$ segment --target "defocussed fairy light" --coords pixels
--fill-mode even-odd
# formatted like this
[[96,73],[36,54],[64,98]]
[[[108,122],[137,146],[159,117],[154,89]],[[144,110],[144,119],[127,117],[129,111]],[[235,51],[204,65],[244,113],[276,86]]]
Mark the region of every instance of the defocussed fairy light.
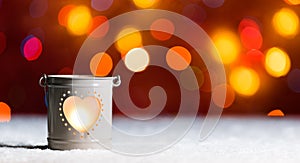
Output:
[[6,47],[6,37],[4,33],[2,32],[0,32],[0,53],[1,55],[4,51]]
[[83,35],[87,33],[92,23],[92,17],[89,8],[85,6],[78,6],[74,8],[69,12],[67,22],[67,28],[70,33],[76,35]]
[[239,56],[235,62],[229,65],[230,68],[234,68],[238,66],[242,66],[254,68],[254,69],[259,68],[263,68],[264,62],[264,55],[261,51],[256,49],[253,49],[248,51],[244,54],[240,55]]
[[293,69],[288,75],[287,79],[288,83],[288,87],[293,91],[297,93],[300,93],[300,69]]
[[39,38],[36,37],[32,35],[29,35],[22,41],[21,46],[21,52],[24,57],[29,61],[32,61],[38,59],[42,52],[43,46],[42,48],[42,43]]
[[300,0],[284,0],[287,4],[292,5],[299,5],[300,4]]
[[243,56],[245,60],[243,61],[248,62],[244,65],[252,66],[263,65],[264,58],[264,54],[259,50],[255,49],[252,49],[250,50],[244,55]]
[[131,49],[126,55],[124,60],[125,64],[125,65],[130,71],[135,72],[140,72],[146,69],[149,64],[150,60],[149,54],[148,53],[145,49],[141,48],[133,48],[135,49]]
[[243,18],[240,22],[238,28],[240,34],[244,28],[249,27],[255,28],[259,31],[260,31],[260,27],[257,22],[257,21],[252,18]]
[[154,38],[158,40],[163,41],[167,40],[171,38],[175,30],[174,24],[169,20],[167,19],[161,18],[156,20],[152,23],[150,28],[151,30],[151,34]]
[[58,21],[60,25],[65,27],[67,26],[69,14],[72,9],[76,7],[75,5],[70,4],[68,5],[67,5],[60,9],[58,16]]
[[92,34],[92,37],[97,38],[104,37],[108,31],[109,29],[109,23],[108,19],[104,16],[97,16],[93,17],[92,21],[92,25],[90,27],[88,31],[88,34],[91,34],[95,29],[101,25],[102,25],[101,30],[98,30]]
[[93,75],[96,76],[106,76],[110,73],[111,69],[112,71],[113,63],[112,59],[109,54],[101,52],[96,54],[92,57],[92,58],[90,62],[90,69]]
[[182,13],[183,15],[189,18],[195,22],[199,24],[203,23],[206,18],[207,15],[205,10],[200,6],[198,4],[192,3],[193,4],[189,4],[184,7]]
[[170,48],[167,53],[166,56],[166,61],[169,67],[175,70],[180,71],[185,69],[190,65],[192,58],[190,52],[185,48],[181,46],[175,46],[171,48]]
[[38,18],[44,16],[47,11],[48,7],[48,0],[32,0],[31,4],[30,5],[29,10],[30,16],[34,18]]
[[[239,53],[240,53],[240,49],[239,40],[235,33],[225,29],[221,29],[223,30],[218,30],[218,31],[214,33],[213,38],[212,36],[215,45],[218,51],[222,61],[225,64],[230,64],[234,62],[237,58]],[[216,57],[220,57],[218,56],[213,56]]]
[[[227,108],[231,106],[233,103],[235,99],[235,93],[233,89],[230,85],[226,84],[220,84],[213,89],[212,94],[212,99],[214,103],[218,106],[223,108]],[[224,93],[223,95],[224,91],[226,96],[225,100],[225,104],[224,101]]]
[[4,102],[0,102],[0,122],[9,122],[11,119],[11,110],[9,106],[5,103]]
[[291,66],[291,62],[289,57],[286,52],[279,48],[275,47],[271,48],[266,52],[265,60],[265,63],[264,63],[266,71],[272,76],[274,77],[278,77],[285,76],[289,71]]
[[274,14],[272,21],[274,27],[277,32],[282,36],[288,38],[293,38],[298,34],[299,28],[299,19],[297,14],[292,10],[288,8],[282,8]]
[[283,112],[279,109],[276,109],[271,111],[268,113],[269,118],[270,117],[281,117],[285,116]]
[[203,3],[207,6],[211,8],[216,8],[220,7],[224,4],[224,0],[203,0]]
[[110,8],[113,3],[113,0],[91,0],[91,7],[96,10],[99,11],[104,11]]
[[[204,75],[202,71],[197,67],[191,66],[193,74],[191,74],[190,70],[188,69],[183,70],[180,74],[180,85],[184,88],[188,90],[196,90],[203,86],[204,80]],[[195,77],[191,77],[191,75],[195,75],[193,76]]]
[[254,95],[258,90],[260,86],[260,79],[257,73],[253,70],[249,68],[243,67],[238,67],[233,69],[230,75],[229,82],[230,80],[230,84],[234,90],[238,93],[242,95],[249,96]]
[[247,27],[243,29],[240,34],[241,41],[244,47],[248,49],[260,49],[262,45],[263,41],[263,40],[262,36],[260,32],[257,28],[251,27]]
[[147,8],[150,8],[155,6],[158,1],[159,0],[133,0],[134,3],[137,7],[141,8],[145,8],[143,9]]
[[128,28],[123,29],[117,36],[115,45],[118,50],[121,54],[121,57],[124,58],[124,57],[128,51],[134,48],[141,47],[142,47],[142,36],[140,32],[136,29],[132,27],[128,27]]

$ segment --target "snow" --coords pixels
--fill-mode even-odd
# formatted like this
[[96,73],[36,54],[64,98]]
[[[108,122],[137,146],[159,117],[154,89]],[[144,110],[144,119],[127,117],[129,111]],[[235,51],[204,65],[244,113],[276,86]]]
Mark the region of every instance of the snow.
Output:
[[[9,123],[0,123],[0,162],[73,162],[106,162],[141,162],[145,163],[150,162],[244,162],[298,162],[300,159],[300,122],[298,117],[285,117],[281,118],[261,117],[222,117],[213,133],[206,140],[201,142],[197,141],[198,128],[196,123],[188,135],[175,145],[164,151],[154,154],[143,156],[131,156],[119,154],[108,150],[72,150],[66,151],[52,150],[47,148],[47,121],[45,116],[13,116]],[[120,123],[125,120],[116,118],[115,123],[127,125],[126,122]],[[135,128],[131,126],[130,130],[139,130],[139,128]],[[148,127],[157,127],[156,123]]]

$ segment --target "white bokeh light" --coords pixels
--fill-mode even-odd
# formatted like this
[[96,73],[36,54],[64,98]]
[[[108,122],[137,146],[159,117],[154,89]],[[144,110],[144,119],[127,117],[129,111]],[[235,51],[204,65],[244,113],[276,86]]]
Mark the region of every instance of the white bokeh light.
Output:
[[146,69],[146,68],[149,64],[149,60],[150,61],[148,52],[145,49],[141,48],[133,48],[126,54],[125,59],[125,64],[128,69],[134,72],[140,72]]

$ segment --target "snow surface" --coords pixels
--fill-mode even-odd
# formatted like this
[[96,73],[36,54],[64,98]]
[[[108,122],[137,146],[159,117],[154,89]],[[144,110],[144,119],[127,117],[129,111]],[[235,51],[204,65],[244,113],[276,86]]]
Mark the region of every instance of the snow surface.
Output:
[[[112,162],[136,162],[138,163],[157,162],[244,162],[300,162],[300,122],[299,117],[285,117],[281,118],[261,117],[222,117],[216,128],[210,137],[204,141],[200,142],[196,140],[198,129],[196,125],[191,129],[190,133],[179,142],[167,150],[155,154],[144,156],[131,156],[119,154],[108,150],[73,150],[65,151],[51,150],[47,148],[47,121],[45,116],[14,116],[12,120],[8,123],[0,123],[0,162],[88,162],[90,163],[97,162],[107,163]],[[122,123],[122,119],[118,119],[114,122],[127,126],[126,121]],[[131,130],[139,131],[139,128],[131,127]],[[148,128],[158,126],[154,124]]]

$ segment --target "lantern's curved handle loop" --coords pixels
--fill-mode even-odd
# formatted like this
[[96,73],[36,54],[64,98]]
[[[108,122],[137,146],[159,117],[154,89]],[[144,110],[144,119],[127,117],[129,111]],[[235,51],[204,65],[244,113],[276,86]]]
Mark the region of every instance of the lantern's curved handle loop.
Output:
[[46,74],[42,74],[44,75],[40,78],[39,83],[40,86],[45,88],[47,85],[47,78],[48,78]]
[[45,104],[48,109],[48,103],[49,105],[48,99],[47,84],[48,76],[45,74],[43,74],[39,81],[39,85],[44,88],[45,98]]
[[121,84],[121,82],[120,75],[116,75],[118,76],[113,77],[113,86],[116,87],[120,86]]

